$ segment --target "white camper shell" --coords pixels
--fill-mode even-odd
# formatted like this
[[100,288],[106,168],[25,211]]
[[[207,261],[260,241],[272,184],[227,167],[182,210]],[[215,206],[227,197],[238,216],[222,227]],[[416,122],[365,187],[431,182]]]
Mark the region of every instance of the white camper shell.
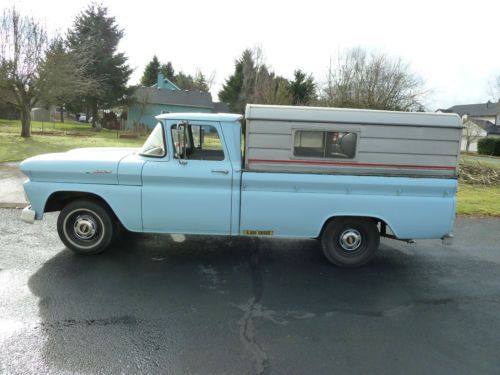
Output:
[[332,108],[255,105],[249,104],[246,108],[246,128],[245,169],[249,171],[323,173],[361,175],[405,176],[455,178],[457,177],[461,135],[463,126],[461,118],[455,114],[402,112]]

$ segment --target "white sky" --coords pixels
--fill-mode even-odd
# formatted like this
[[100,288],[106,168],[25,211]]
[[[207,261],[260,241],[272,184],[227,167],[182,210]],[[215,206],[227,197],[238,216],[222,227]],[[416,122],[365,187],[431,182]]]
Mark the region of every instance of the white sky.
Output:
[[[174,68],[192,74],[199,68],[208,76],[215,70],[216,78],[212,93],[215,99],[222,84],[234,68],[234,61],[245,48],[258,45],[263,48],[267,63],[280,75],[291,78],[294,70],[300,68],[313,74],[319,82],[324,81],[330,58],[334,58],[343,49],[357,46],[401,57],[409,63],[414,71],[421,75],[432,92],[427,104],[430,109],[474,102],[484,102],[491,98],[491,84],[495,76],[500,75],[500,1],[477,0],[473,1],[442,1],[438,0],[398,1],[383,0],[365,1],[350,0],[338,1],[290,1],[185,0],[141,1],[102,0],[125,32],[120,48],[129,58],[129,63],[135,70],[129,83],[134,84],[138,82],[145,66],[155,53],[162,62],[172,61]],[[64,31],[70,27],[75,17],[90,2],[86,0],[2,0],[2,7],[15,5],[22,12],[40,19],[50,31]]]

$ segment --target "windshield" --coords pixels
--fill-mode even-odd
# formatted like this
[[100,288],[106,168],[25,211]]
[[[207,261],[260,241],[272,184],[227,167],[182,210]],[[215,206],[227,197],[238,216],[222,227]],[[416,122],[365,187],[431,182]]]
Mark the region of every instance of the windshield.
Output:
[[165,155],[165,147],[163,126],[159,122],[149,136],[140,151],[140,154],[144,155],[149,156],[161,157]]

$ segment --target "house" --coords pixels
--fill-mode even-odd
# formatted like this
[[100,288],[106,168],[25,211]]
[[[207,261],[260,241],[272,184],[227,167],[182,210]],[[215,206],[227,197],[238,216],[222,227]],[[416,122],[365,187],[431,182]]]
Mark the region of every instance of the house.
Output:
[[49,122],[51,119],[50,112],[48,109],[41,107],[31,108],[31,120],[34,121],[42,121]]
[[220,113],[228,113],[228,107],[226,103],[213,102],[211,93],[205,92],[182,90],[172,82],[164,77],[164,74],[159,73],[157,83],[149,87],[138,87],[133,95],[132,103],[128,108],[127,128],[131,129],[138,125],[145,125],[151,129],[157,122],[155,116],[164,113],[187,112]]
[[464,121],[464,127],[461,145],[461,151],[468,151],[477,152],[477,143],[479,139],[486,137],[500,137],[500,102],[494,103],[489,101],[484,103],[460,105],[456,105],[446,109],[439,109],[435,112],[450,113],[455,113],[462,117]]

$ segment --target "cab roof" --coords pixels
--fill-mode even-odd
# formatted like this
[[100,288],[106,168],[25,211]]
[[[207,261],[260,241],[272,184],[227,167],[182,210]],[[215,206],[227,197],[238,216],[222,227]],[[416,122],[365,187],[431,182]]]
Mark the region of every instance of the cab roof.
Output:
[[154,117],[159,120],[190,120],[207,121],[228,122],[232,122],[239,121],[243,116],[239,114],[221,113],[193,113],[185,112],[187,113],[179,112],[175,113],[162,114]]

